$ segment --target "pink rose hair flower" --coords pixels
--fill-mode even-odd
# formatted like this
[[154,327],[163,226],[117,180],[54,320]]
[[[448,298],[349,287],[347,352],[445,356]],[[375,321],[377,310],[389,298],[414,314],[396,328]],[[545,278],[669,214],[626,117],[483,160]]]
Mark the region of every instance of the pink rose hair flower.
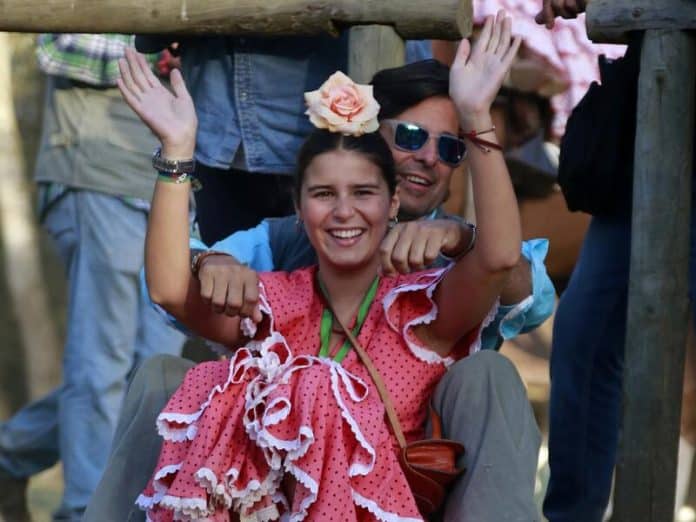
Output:
[[308,108],[306,112],[312,124],[318,128],[355,136],[376,131],[379,126],[377,118],[380,106],[374,98],[372,86],[356,84],[347,76],[339,71],[330,76],[318,90],[307,92],[303,95]]

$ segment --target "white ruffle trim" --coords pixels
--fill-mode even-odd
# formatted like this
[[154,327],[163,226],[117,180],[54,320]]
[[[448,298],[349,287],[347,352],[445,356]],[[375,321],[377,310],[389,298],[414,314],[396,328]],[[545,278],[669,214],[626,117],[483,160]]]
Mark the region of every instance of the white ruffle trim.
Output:
[[[376,451],[368,442],[361,430],[357,422],[352,416],[341,396],[338,381],[340,376],[341,380],[345,385],[352,400],[359,402],[363,400],[367,397],[368,391],[367,385],[362,380],[346,371],[340,364],[328,359],[324,361],[331,368],[331,384],[334,397],[340,408],[342,417],[349,426],[352,432],[359,444],[368,454],[370,459],[368,463],[353,462],[349,469],[349,477],[360,475],[364,476],[371,472],[376,461]],[[351,381],[353,379],[364,387],[365,393],[361,396],[355,391]],[[350,386],[345,384],[350,382]]]
[[179,464],[168,465],[161,468],[157,471],[153,478],[155,484],[162,479],[167,476],[171,474],[177,473],[182,467],[183,463],[177,463]]
[[[194,423],[200,416],[201,412],[197,412],[193,414],[180,414],[172,412],[162,412],[157,418],[156,425],[158,434],[165,440],[176,442],[182,442],[188,440],[192,440],[195,436],[197,432],[197,428]],[[173,428],[171,424],[172,423],[185,425],[180,428]]]
[[352,490],[352,496],[354,501],[357,505],[366,509],[382,522],[423,522],[423,518],[401,517],[395,513],[387,512],[380,508],[374,501],[362,496],[354,490]]
[[299,508],[299,512],[291,513],[287,519],[290,522],[299,522],[305,519],[308,513],[309,507],[316,501],[318,494],[318,483],[302,470],[291,461],[285,464],[286,471],[292,475],[296,480],[300,484],[307,489],[310,493],[302,502]]
[[[192,440],[197,430],[195,424],[216,395],[223,392],[232,384],[242,383],[249,370],[255,366],[252,352],[247,347],[241,347],[230,360],[228,366],[228,375],[225,382],[214,386],[203,403],[196,412],[186,414],[163,411],[157,418],[157,431],[166,440],[177,442],[185,440]],[[167,421],[185,425],[181,428],[173,428]]]
[[[389,326],[398,333],[398,326],[391,322],[388,311],[401,293],[424,291],[431,304],[431,308],[429,312],[406,323],[402,329],[401,334],[412,353],[420,360],[429,364],[443,364],[447,367],[451,366],[455,361],[451,356],[443,357],[423,345],[417,344],[412,340],[413,336],[408,335],[409,330],[421,324],[428,324],[436,318],[438,313],[438,308],[432,297],[435,290],[444,276],[454,266],[451,264],[446,267],[423,274],[419,279],[424,281],[399,286],[391,290],[384,298],[384,310]],[[482,322],[476,339],[471,345],[469,352],[474,353],[481,350],[482,343],[482,331],[495,320],[500,304],[498,298]]]
[[280,518],[280,514],[276,505],[274,504],[260,510],[256,511],[250,516],[244,515],[240,515],[240,522],[268,522],[276,520]]
[[314,434],[310,427],[306,426],[302,426],[298,429],[299,433],[297,438],[293,440],[285,440],[277,438],[264,429],[256,434],[256,441],[259,446],[272,451],[281,451],[286,453],[286,458],[292,460],[296,460],[305,455],[311,445],[315,440]]
[[470,353],[474,353],[480,351],[482,346],[482,337],[484,329],[492,323],[495,319],[497,315],[498,310],[500,306],[500,302],[499,298],[498,298],[482,322],[476,339],[472,344],[470,349]]
[[208,468],[200,468],[194,475],[194,477],[199,484],[216,500],[228,509],[232,506],[232,498],[227,489],[224,483],[220,483],[212,470]]
[[135,502],[135,504],[143,510],[149,509],[160,502],[166,493],[167,488],[160,483],[161,479],[168,475],[178,472],[183,464],[180,463],[178,464],[165,466],[159,469],[153,478],[153,482],[155,493],[153,496],[149,496],[142,494],[139,495]]
[[233,499],[233,506],[236,512],[240,513],[244,513],[253,507],[263,496],[270,495],[275,501],[282,496],[282,503],[287,506],[287,502],[284,497],[279,491],[280,484],[282,480],[282,473],[276,470],[271,470],[264,480],[260,482],[254,479],[249,481],[246,485],[244,489],[238,489],[231,485],[237,480],[239,474],[239,470],[232,468],[225,473],[226,481],[228,485],[228,492]]
[[153,478],[153,482],[155,490],[155,494],[151,496],[145,495],[141,493],[135,501],[135,505],[145,511],[153,508],[157,504],[159,504],[167,493],[167,488],[159,482],[168,475],[175,473],[181,469],[182,464],[170,464],[159,469]]
[[191,521],[197,521],[209,516],[212,512],[205,500],[197,498],[184,498],[166,495],[157,504],[174,512],[174,520]]
[[136,499],[135,504],[142,510],[148,510],[161,500],[161,497],[153,496],[148,496],[141,493]]
[[[425,273],[420,276],[418,282],[402,285],[393,289],[384,297],[383,304],[386,318],[390,327],[401,334],[414,356],[420,360],[429,364],[443,364],[448,367],[456,361],[450,357],[443,357],[423,345],[415,343],[408,334],[409,330],[421,324],[428,324],[436,318],[438,313],[437,304],[433,301],[432,296],[438,284],[453,265],[449,264],[447,267]],[[429,312],[413,319],[405,324],[400,332],[398,326],[392,323],[388,311],[401,293],[425,291],[426,296],[431,304],[431,308]]]

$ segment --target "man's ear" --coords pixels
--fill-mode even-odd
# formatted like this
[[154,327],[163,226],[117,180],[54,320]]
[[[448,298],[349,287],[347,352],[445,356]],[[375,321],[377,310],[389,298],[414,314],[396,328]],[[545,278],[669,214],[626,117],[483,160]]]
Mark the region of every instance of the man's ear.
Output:
[[400,204],[399,195],[399,188],[397,185],[394,195],[391,196],[390,205],[389,217],[392,219],[396,218],[398,214]]

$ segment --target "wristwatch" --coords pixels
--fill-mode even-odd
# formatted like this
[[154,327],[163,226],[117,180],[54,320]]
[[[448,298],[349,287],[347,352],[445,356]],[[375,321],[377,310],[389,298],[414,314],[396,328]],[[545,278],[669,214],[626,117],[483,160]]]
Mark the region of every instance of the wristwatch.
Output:
[[477,232],[477,228],[475,224],[469,222],[464,220],[456,219],[461,225],[467,227],[471,232],[471,237],[469,242],[465,248],[460,252],[452,256],[448,256],[440,252],[441,257],[450,262],[456,262],[463,258],[467,254],[474,248],[476,240]]
[[158,147],[155,151],[152,157],[152,164],[154,169],[160,172],[171,174],[190,174],[194,172],[195,168],[195,161],[193,158],[188,160],[172,160],[162,157],[161,152],[161,148]]

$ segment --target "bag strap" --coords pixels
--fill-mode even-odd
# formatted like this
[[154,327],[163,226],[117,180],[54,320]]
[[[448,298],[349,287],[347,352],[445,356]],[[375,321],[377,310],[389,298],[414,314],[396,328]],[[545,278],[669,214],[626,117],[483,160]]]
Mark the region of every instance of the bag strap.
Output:
[[[385,408],[386,413],[394,434],[401,448],[406,448],[406,440],[388,391],[379,373],[365,350],[350,330],[345,326],[336,313],[332,310],[334,316],[334,320],[339,324],[347,338],[351,343],[371,377],[377,389]],[[331,304],[327,300],[327,304],[331,308]]]

